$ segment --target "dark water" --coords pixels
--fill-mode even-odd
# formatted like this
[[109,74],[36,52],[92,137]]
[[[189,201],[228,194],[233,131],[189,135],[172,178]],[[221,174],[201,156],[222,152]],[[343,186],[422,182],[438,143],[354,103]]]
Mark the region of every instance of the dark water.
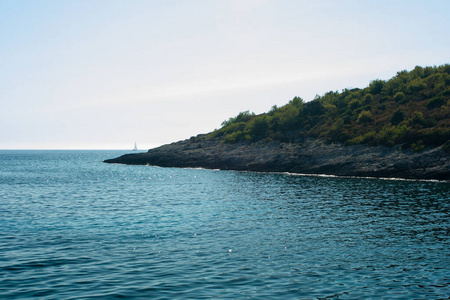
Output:
[[0,298],[77,299],[139,298],[146,299],[246,299],[353,299],[374,298],[397,299],[441,299],[450,297],[450,183],[319,177],[189,169],[162,168],[103,164],[102,159],[118,156],[119,151],[0,151]]

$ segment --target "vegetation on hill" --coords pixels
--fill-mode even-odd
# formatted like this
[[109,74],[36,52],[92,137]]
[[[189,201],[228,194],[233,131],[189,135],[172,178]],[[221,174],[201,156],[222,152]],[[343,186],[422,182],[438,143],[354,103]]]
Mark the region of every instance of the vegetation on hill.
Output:
[[442,146],[450,152],[450,64],[437,67],[416,67],[411,71],[401,71],[388,81],[374,80],[365,88],[345,89],[341,92],[331,91],[306,103],[300,97],[295,97],[285,105],[281,107],[274,106],[268,113],[257,115],[248,111],[242,112],[235,117],[223,122],[221,128],[209,134],[208,138],[219,139],[225,143],[268,141],[275,141],[301,143],[307,138],[318,138],[328,143],[337,142],[348,145],[363,144],[392,146],[400,144],[418,151],[422,150],[425,146]]

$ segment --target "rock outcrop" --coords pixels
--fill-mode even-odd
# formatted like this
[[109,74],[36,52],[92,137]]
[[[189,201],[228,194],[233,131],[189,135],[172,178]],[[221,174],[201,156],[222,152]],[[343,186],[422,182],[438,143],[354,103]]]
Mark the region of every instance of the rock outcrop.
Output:
[[442,147],[426,148],[422,151],[416,153],[411,149],[403,149],[399,146],[393,147],[387,147],[381,146],[371,147],[367,145],[345,146],[340,144],[326,144],[316,140],[308,140],[302,144],[292,143],[267,142],[227,144],[201,137],[178,142],[151,149],[146,153],[127,154],[117,158],[105,160],[105,162],[138,165],[151,165],[165,167],[198,167],[210,169],[239,170],[269,172],[285,172],[309,174],[322,174],[344,176],[383,177],[389,177],[413,179],[427,179],[450,180],[450,154],[444,151]]

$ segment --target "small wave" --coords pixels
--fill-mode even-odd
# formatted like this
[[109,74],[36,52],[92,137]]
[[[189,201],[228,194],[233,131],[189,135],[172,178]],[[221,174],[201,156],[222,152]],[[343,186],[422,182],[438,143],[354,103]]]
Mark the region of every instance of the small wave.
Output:
[[[299,173],[283,172],[280,174],[286,174],[292,176],[308,176],[313,177],[334,178],[344,178],[365,179],[378,180],[397,181],[401,181],[422,182],[432,182],[443,183],[447,183],[450,182],[445,180],[429,179],[411,179],[407,178],[387,177],[363,176],[350,176],[338,175],[320,174],[310,173],[312,174],[303,173]],[[272,172],[275,173],[281,173],[279,172]]]
[[39,260],[29,261],[17,264],[8,265],[3,267],[0,267],[0,271],[4,270],[5,271],[20,271],[32,269],[51,267],[58,266],[66,265],[79,264],[88,263],[94,260],[90,258],[86,258],[64,259],[60,258],[58,259],[53,259]]

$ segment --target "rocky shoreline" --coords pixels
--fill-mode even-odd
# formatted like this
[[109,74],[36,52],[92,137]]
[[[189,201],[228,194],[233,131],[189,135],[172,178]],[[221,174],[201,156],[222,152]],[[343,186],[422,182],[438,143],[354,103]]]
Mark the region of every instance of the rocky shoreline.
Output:
[[220,143],[219,141],[197,137],[151,149],[146,153],[127,154],[117,158],[105,160],[106,163],[116,163],[134,165],[151,165],[163,167],[197,167],[209,169],[236,170],[267,172],[286,172],[308,174],[321,174],[343,176],[379,177],[414,179],[425,179],[450,180],[450,153],[444,151],[442,147],[426,148],[422,151],[416,153],[411,149],[403,149],[399,146],[393,147],[376,146],[372,147],[366,145],[346,146],[339,144],[326,144],[316,140],[308,140],[301,144],[297,143],[265,142],[229,144]]

